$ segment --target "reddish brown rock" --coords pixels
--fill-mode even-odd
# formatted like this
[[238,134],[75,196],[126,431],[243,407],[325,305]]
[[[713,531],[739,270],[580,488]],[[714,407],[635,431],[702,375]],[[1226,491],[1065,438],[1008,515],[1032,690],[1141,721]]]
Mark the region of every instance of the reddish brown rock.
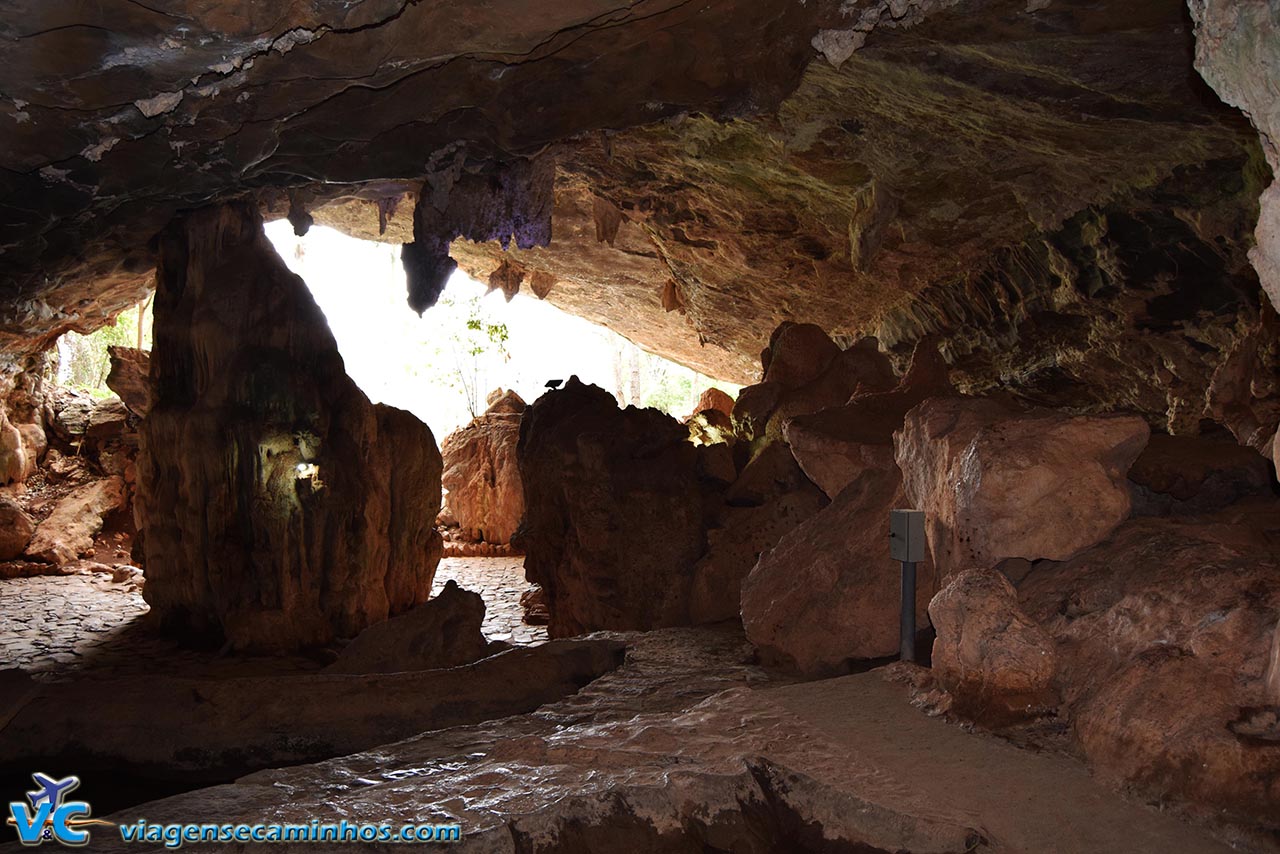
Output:
[[693,409],[691,417],[713,410],[728,416],[732,415],[735,399],[727,393],[717,387],[710,387],[701,394]]
[[736,437],[752,443],[756,452],[766,443],[782,439],[785,427],[793,418],[843,405],[857,392],[867,393],[892,389],[897,381],[888,358],[879,352],[876,339],[868,338],[843,351],[815,325],[784,323],[776,329],[761,357],[766,380],[742,390],[733,410],[733,424]]
[[1125,473],[1148,441],[1149,427],[1140,418],[1121,416],[1069,416],[1046,410],[1016,411],[987,398],[933,398],[911,410],[895,440],[896,459],[904,475],[906,495],[913,506],[926,512],[930,550],[942,578],[967,567],[993,567],[1005,558],[1063,560],[1100,541],[1130,514],[1131,502]]
[[7,495],[0,494],[0,561],[11,560],[22,556],[36,529],[35,522],[14,499]]
[[105,516],[126,506],[127,489],[122,478],[115,476],[81,485],[57,503],[49,515],[38,526],[26,549],[27,556],[64,566],[86,554],[93,546],[94,538],[102,528]]
[[336,673],[386,673],[454,667],[472,662],[508,648],[507,644],[487,641],[481,630],[485,613],[485,604],[479,594],[462,589],[451,579],[436,597],[404,613],[366,629],[344,648],[338,658],[326,671]]
[[[857,392],[847,404],[792,418],[783,425],[783,435],[797,461],[808,477],[832,498],[868,466],[894,465],[891,455],[884,452],[892,447],[894,432],[901,428],[907,412],[926,398],[954,394],[945,362],[930,341],[915,347],[908,370],[893,390]],[[868,347],[868,358],[877,352]],[[879,379],[881,371],[871,374]]]
[[[741,585],[741,613],[747,636],[767,660],[815,675],[841,671],[853,660],[893,655],[899,647],[900,569],[889,557],[888,522],[889,510],[904,504],[900,474],[890,466],[867,468],[824,509],[780,539],[773,549],[764,553]],[[926,626],[926,607],[935,590],[931,563],[919,564],[917,610],[920,626]]]
[[1110,537],[1065,563],[1040,562],[1019,587],[1022,609],[1057,641],[1059,666],[1056,682],[1071,729],[1095,771],[1164,798],[1172,797],[1200,804],[1219,816],[1258,822],[1274,831],[1280,828],[1280,732],[1256,728],[1255,711],[1275,706],[1277,698],[1266,682],[1280,610],[1280,567],[1269,530],[1274,524],[1276,502],[1269,500],[1241,502],[1215,514],[1197,518],[1137,518],[1124,523]]
[[1270,494],[1272,474],[1265,458],[1251,448],[1239,446],[1233,442],[1153,434],[1148,444],[1129,470],[1128,477],[1133,485],[1134,515],[1198,514],[1223,508],[1244,497]]
[[356,635],[366,627],[427,600],[442,545],[433,523],[439,510],[441,461],[429,428],[408,412],[372,403],[345,373],[332,333],[302,280],[290,273],[266,239],[258,213],[247,205],[205,209],[174,222],[160,238],[161,260],[155,306],[154,405],[142,423],[137,514],[145,551],[146,597],[156,622],[175,630],[221,634],[237,648],[288,649]]
[[979,718],[1004,720],[1011,716],[1036,715],[1053,704],[1053,680],[1056,669],[1056,642],[1020,609],[1016,589],[1002,573],[987,569],[973,569],[955,574],[929,604],[929,617],[937,633],[932,652],[932,669],[939,683],[955,700],[954,710]]
[[0,485],[23,482],[31,470],[28,460],[21,432],[10,422],[0,406]]
[[1265,682],[1267,699],[1274,705],[1280,706],[1280,622],[1273,632],[1273,639],[1268,668]]
[[509,543],[524,514],[524,497],[516,456],[521,417],[526,405],[513,391],[496,398],[486,412],[444,439],[440,447],[444,464],[442,483],[448,493],[447,500],[449,512],[466,539],[502,545]]
[[534,585],[522,594],[519,601],[523,612],[522,621],[528,625],[547,625],[550,618],[545,595],[540,585]]
[[752,460],[725,493],[724,500],[709,523],[707,552],[695,566],[690,602],[690,616],[693,623],[709,623],[735,619],[739,616],[742,582],[756,564],[762,553],[774,547],[783,536],[794,530],[828,504],[826,496],[803,474],[783,443],[773,443]]
[[111,367],[106,379],[107,386],[118,395],[131,412],[140,417],[145,417],[152,405],[153,393],[150,377],[150,353],[139,349],[120,346],[109,346],[108,351]]
[[685,426],[655,409],[618,408],[612,394],[572,378],[562,388],[543,395],[525,412],[517,453],[527,513],[519,544],[526,548],[526,577],[543,588],[550,616],[549,633],[555,638],[602,629],[641,629],[688,624],[692,568],[705,551],[704,499],[697,472],[697,450],[687,440]]
[[804,386],[820,377],[841,353],[841,348],[831,340],[823,329],[815,324],[784,322],[775,329],[766,348],[761,355],[763,382],[776,382],[788,388]]

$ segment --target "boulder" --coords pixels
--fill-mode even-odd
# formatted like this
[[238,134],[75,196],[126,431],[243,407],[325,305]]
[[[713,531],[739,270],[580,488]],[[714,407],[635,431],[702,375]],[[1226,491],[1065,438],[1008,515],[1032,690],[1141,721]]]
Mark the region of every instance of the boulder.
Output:
[[550,636],[561,637],[600,629],[637,630],[688,624],[693,568],[706,549],[704,498],[698,471],[698,451],[688,440],[684,425],[654,409],[619,409],[611,393],[572,378],[560,389],[546,393],[530,406],[521,424],[517,456],[524,491],[526,514],[520,537],[528,580],[542,586],[548,607]]
[[10,421],[0,405],[0,485],[22,482],[27,477],[31,467],[24,446],[22,434]]
[[1056,669],[1056,646],[1054,640],[1019,608],[1017,592],[1005,576],[991,569],[975,569],[957,572],[929,604],[929,617],[937,633],[932,652],[932,669],[939,684],[954,697],[953,709],[971,717],[997,722],[1026,715],[1035,716],[1054,703],[1053,680]]
[[54,433],[65,443],[74,443],[84,435],[88,427],[90,418],[95,408],[95,400],[85,394],[57,386],[48,397],[52,418],[46,421],[52,428]]
[[1070,416],[1048,410],[1018,411],[988,398],[931,398],[910,411],[895,438],[896,460],[904,475],[906,496],[914,507],[926,511],[929,546],[941,578],[968,567],[992,567],[1007,558],[1064,560],[1103,539],[1130,514],[1131,502],[1126,473],[1147,442],[1150,428],[1141,418],[1125,416]]
[[[904,503],[900,473],[891,465],[868,467],[825,508],[782,537],[774,548],[764,552],[741,586],[741,615],[748,639],[758,647],[764,660],[814,676],[843,671],[850,661],[894,655],[899,649],[900,567],[889,557],[888,512]],[[919,627],[926,626],[926,605],[935,590],[931,563],[918,564],[917,610]]]
[[485,613],[484,601],[479,594],[464,590],[450,579],[437,596],[405,613],[369,627],[344,648],[335,662],[325,670],[334,673],[385,673],[453,667],[471,662],[506,649],[508,644],[487,642],[481,630]]
[[356,636],[366,627],[427,601],[443,544],[433,524],[440,508],[442,462],[430,429],[410,413],[371,402],[348,375],[329,326],[302,279],[291,273],[266,238],[257,208],[246,203],[200,209],[174,221],[160,236],[152,364],[154,405],[141,423],[136,514],[142,536],[150,617],[163,628],[224,639],[234,648],[285,651]]
[[513,391],[497,397],[487,411],[445,438],[441,444],[443,463],[442,483],[448,494],[449,515],[457,522],[466,540],[508,545],[524,514],[524,496],[515,454],[524,403]]
[[94,538],[102,528],[105,516],[126,506],[126,486],[122,478],[114,476],[85,484],[75,489],[59,501],[48,516],[37,527],[25,551],[28,557],[64,566],[86,554],[93,546]]
[[12,560],[22,556],[36,529],[35,522],[11,496],[0,494],[0,561]]
[[131,431],[130,411],[118,397],[109,397],[97,402],[90,414],[84,433],[85,437],[92,442],[100,444]]
[[783,437],[806,475],[832,499],[869,465],[894,465],[890,454],[886,460],[885,448],[892,448],[894,432],[901,428],[907,412],[929,397],[954,394],[947,366],[934,344],[926,341],[916,345],[907,371],[893,390],[857,393],[844,405],[794,417],[783,424]]
[[689,439],[696,445],[711,445],[732,443],[735,439],[731,417],[718,409],[706,409],[691,416],[686,421],[689,431]]
[[1268,681],[1280,611],[1280,567],[1270,533],[1278,504],[1272,499],[1240,502],[1224,510],[1197,518],[1136,518],[1123,523],[1108,538],[1066,562],[1040,562],[1019,587],[1021,609],[1056,640],[1058,651],[1057,689],[1062,699],[1061,714],[1095,772],[1163,799],[1172,797],[1195,802],[1228,819],[1255,821],[1279,830],[1280,731],[1256,730],[1255,710],[1275,708],[1277,695]]
[[1223,508],[1244,497],[1271,494],[1272,473],[1265,458],[1252,449],[1227,441],[1155,434],[1129,470],[1128,477],[1132,483],[1134,515],[1200,514]]
[[150,378],[150,353],[139,349],[120,346],[108,346],[108,352],[111,367],[106,380],[106,385],[117,394],[129,411],[139,417],[145,417],[153,404],[153,391]]
[[800,470],[784,444],[775,443],[768,446],[744,468],[742,473],[726,492],[724,501],[710,522],[706,554],[695,564],[690,603],[690,616],[693,623],[709,623],[735,619],[739,616],[742,581],[752,570],[762,553],[774,547],[783,536],[795,529],[828,504],[826,497]]
[[523,612],[522,622],[528,625],[547,625],[549,621],[549,612],[546,601],[545,593],[539,585],[533,585],[522,594],[519,601]]
[[796,323],[787,321],[779,325],[772,334],[768,345],[761,355],[763,382],[775,382],[790,388],[806,385],[822,375],[841,352],[841,348],[831,340],[821,327],[810,323]]
[[783,323],[775,331],[767,348],[762,355],[763,381],[740,392],[732,413],[733,429],[737,437],[752,444],[754,451],[771,441],[783,438],[783,426],[794,417],[843,405],[855,394],[893,389],[897,381],[887,356],[880,352],[876,338],[865,338],[843,351],[817,327],[810,324]]
[[732,413],[735,401],[733,397],[719,388],[709,387],[700,396],[692,411],[690,418],[694,417],[699,414],[714,411],[729,417]]

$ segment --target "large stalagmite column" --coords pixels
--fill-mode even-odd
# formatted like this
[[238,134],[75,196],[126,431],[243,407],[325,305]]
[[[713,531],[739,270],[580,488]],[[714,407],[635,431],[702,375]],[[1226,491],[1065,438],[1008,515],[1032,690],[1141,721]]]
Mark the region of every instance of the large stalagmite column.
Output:
[[138,515],[145,553],[146,597],[155,616],[170,628],[222,633],[235,647],[284,650],[354,635],[365,626],[426,600],[443,546],[434,525],[441,498],[441,457],[429,428],[409,413],[370,402],[348,376],[326,321],[301,279],[289,271],[266,239],[257,210],[238,204],[198,211],[173,222],[161,236],[151,368],[156,400],[141,429]]

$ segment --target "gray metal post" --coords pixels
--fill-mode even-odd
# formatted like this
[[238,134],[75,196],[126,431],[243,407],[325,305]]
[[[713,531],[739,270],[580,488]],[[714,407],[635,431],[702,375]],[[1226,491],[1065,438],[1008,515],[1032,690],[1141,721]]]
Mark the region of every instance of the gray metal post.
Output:
[[917,578],[917,563],[927,557],[926,550],[925,515],[922,511],[909,509],[892,509],[890,513],[890,557],[902,563],[901,578],[900,657],[902,661],[915,662],[915,637],[916,633],[915,610]]
[[917,565],[915,561],[903,561],[901,579],[900,657],[902,661],[915,662],[915,645],[916,625],[915,620],[916,580],[916,571]]

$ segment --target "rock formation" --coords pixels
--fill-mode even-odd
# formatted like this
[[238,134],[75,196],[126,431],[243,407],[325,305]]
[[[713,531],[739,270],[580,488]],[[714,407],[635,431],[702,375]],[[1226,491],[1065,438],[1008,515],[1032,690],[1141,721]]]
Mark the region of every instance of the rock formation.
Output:
[[144,535],[148,600],[159,623],[184,630],[221,632],[235,647],[287,649],[355,635],[369,625],[427,600],[442,545],[433,523],[439,510],[441,460],[429,429],[410,414],[370,402],[344,372],[331,332],[302,281],[290,273],[263,236],[260,216],[243,204],[195,212],[175,222],[162,236],[152,366],[155,401],[143,424],[139,474],[139,527]]
[[[64,758],[85,768],[98,767],[145,777],[158,773],[182,773],[187,780],[222,781],[253,770],[339,756],[436,729],[494,719],[530,711],[571,694],[621,663],[625,645],[611,638],[553,642],[533,649],[517,649],[457,668],[355,675],[345,673],[215,679],[148,676],[43,686],[0,733],[0,761],[7,765]],[[146,738],[138,738],[139,721],[145,721]]]
[[10,560],[23,554],[36,529],[35,522],[14,499],[7,495],[0,494],[0,561]]
[[1057,662],[1055,640],[1020,610],[1017,591],[1003,575],[987,568],[957,572],[929,604],[929,617],[937,633],[931,664],[936,679],[955,699],[957,708],[988,720],[1036,714],[1054,706],[1053,685]]
[[[1280,172],[1280,100],[1273,77],[1262,70],[1275,67],[1280,58],[1280,9],[1265,0],[1228,0],[1224,2],[1188,1],[1188,7],[1196,26],[1196,67],[1224,101],[1243,110],[1259,133],[1264,153],[1273,173]],[[1273,182],[1262,192],[1254,246],[1249,256],[1273,305],[1280,302],[1280,183]]]
[[130,412],[140,417],[145,417],[151,408],[153,395],[150,379],[150,356],[148,352],[133,348],[117,346],[109,346],[108,351],[111,366],[106,381],[107,386],[118,395]]
[[[775,547],[762,555],[741,586],[741,613],[747,636],[771,662],[811,675],[838,672],[851,661],[893,655],[899,648],[900,566],[889,558],[888,510],[905,505],[900,473],[891,465],[867,468],[841,491],[830,505],[782,537]],[[918,625],[926,626],[926,607],[935,590],[932,567],[927,561],[918,567],[917,609]]]
[[1245,501],[1200,519],[1144,518],[1124,522],[1110,537],[1068,561],[1039,563],[1018,589],[1022,610],[1052,636],[1058,647],[1056,686],[1074,734],[1090,763],[1101,773],[1154,793],[1200,804],[1215,812],[1277,828],[1275,780],[1280,772],[1280,734],[1271,723],[1258,728],[1253,715],[1276,704],[1265,683],[1275,629],[1280,613],[1280,590],[1274,582],[1280,569],[1266,531],[1274,514],[1275,501]]
[[49,516],[38,525],[26,548],[26,554],[33,558],[61,565],[69,563],[84,555],[93,545],[95,535],[102,529],[104,516],[125,509],[127,490],[123,477],[113,476],[105,479],[91,482],[70,493],[55,506]]
[[516,448],[525,402],[513,392],[508,392],[495,400],[484,413],[445,438],[440,445],[443,462],[442,484],[447,492],[448,511],[460,527],[464,537],[470,540],[498,544],[508,544],[524,516],[524,495],[516,458]]
[[768,446],[746,465],[724,494],[724,499],[708,522],[706,553],[694,567],[690,606],[691,623],[706,623],[738,619],[740,612],[741,585],[761,555],[828,504],[826,497],[803,473],[783,443],[778,442]]
[[697,452],[679,422],[653,409],[618,409],[614,397],[602,389],[580,383],[574,376],[560,389],[547,393],[530,406],[521,425],[517,455],[524,488],[526,520],[520,543],[526,551],[526,576],[545,592],[550,614],[549,631],[554,638],[601,629],[633,629],[688,624],[691,569],[705,551],[704,501],[696,470]]
[[1273,477],[1265,458],[1250,448],[1242,447],[1228,440],[1212,440],[1154,434],[1129,471],[1136,515],[1198,514],[1218,510],[1246,497],[1270,495]]
[[1126,473],[1149,439],[1147,423],[1135,417],[1070,417],[1046,410],[1018,412],[989,399],[937,398],[926,401],[908,413],[902,430],[895,436],[895,456],[904,476],[906,495],[913,506],[926,512],[930,549],[941,578],[969,567],[992,567],[1005,558],[1064,560],[1104,538],[1130,514],[1131,502]]
[[435,598],[400,615],[369,627],[344,648],[338,659],[325,670],[332,673],[389,673],[460,666],[506,649],[508,645],[488,642],[481,631],[486,607],[479,594],[461,588],[451,579]]

